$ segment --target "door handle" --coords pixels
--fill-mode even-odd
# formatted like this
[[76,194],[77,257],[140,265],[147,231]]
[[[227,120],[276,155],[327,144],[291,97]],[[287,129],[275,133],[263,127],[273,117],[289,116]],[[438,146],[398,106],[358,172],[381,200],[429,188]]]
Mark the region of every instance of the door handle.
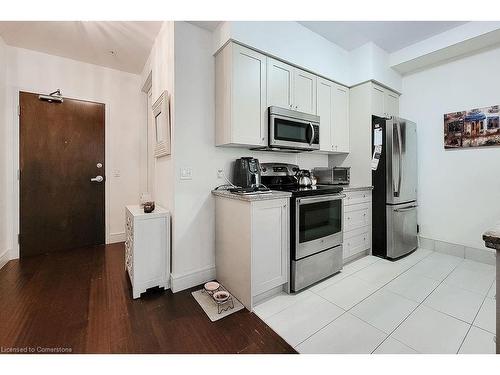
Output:
[[414,209],[418,207],[418,205],[411,205],[413,206],[403,207],[405,208],[396,209],[393,211],[398,212],[403,212],[408,211]]
[[397,190],[398,191],[394,190],[394,197],[399,197],[400,195],[401,186],[402,174],[402,145],[401,132],[400,123],[396,122],[397,137],[398,145],[398,179]]
[[309,124],[311,131],[311,138],[309,144],[310,145],[312,145],[313,141],[314,141],[315,133],[314,127],[311,122],[310,124],[309,122]]
[[91,182],[96,182],[100,183],[104,181],[104,180],[103,176],[99,175],[95,177],[90,179]]

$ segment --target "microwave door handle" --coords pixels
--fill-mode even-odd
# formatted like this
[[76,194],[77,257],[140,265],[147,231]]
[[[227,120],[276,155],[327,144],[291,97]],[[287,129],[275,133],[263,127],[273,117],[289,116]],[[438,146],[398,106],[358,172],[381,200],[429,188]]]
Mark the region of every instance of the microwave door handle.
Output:
[[311,138],[309,144],[310,145],[312,145],[315,135],[315,132],[314,127],[310,121],[309,124],[311,131]]

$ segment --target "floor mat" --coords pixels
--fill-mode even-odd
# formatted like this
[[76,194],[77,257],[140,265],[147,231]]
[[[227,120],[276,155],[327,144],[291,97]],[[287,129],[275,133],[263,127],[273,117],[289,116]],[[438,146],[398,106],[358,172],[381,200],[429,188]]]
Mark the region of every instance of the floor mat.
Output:
[[[220,314],[217,303],[213,300],[211,296],[206,293],[203,289],[196,291],[191,293],[192,295],[210,319],[213,322],[223,318],[227,316],[244,308],[244,306],[233,296],[232,296],[234,307],[232,308],[227,308],[231,305],[226,303],[225,305],[221,306],[221,310]],[[222,309],[227,309],[223,312]]]

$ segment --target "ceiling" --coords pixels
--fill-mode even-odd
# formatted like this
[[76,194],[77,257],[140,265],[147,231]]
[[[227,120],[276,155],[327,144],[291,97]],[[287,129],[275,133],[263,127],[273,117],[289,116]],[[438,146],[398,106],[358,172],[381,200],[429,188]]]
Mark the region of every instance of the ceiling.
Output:
[[[0,21],[0,35],[7,44],[14,46],[33,50],[138,74],[142,69],[151,49],[153,42],[161,27],[162,21],[17,21]],[[400,49],[465,23],[458,21],[299,21],[302,25],[319,34],[347,50],[351,50],[371,41],[388,52],[393,52]],[[193,24],[211,31],[215,30],[221,21],[189,21]]]
[[137,74],[141,72],[146,61],[156,36],[161,28],[162,22],[150,21],[65,21],[52,22],[26,21],[21,22],[13,21],[2,21],[0,25],[0,35],[8,45],[34,50],[50,54],[108,67]]
[[349,51],[361,46],[371,41],[383,49],[390,53],[398,50],[430,37],[466,23],[459,21],[301,21],[299,23],[334,43]]
[[207,30],[210,31],[214,31],[221,22],[222,21],[187,21],[190,23],[197,26]]

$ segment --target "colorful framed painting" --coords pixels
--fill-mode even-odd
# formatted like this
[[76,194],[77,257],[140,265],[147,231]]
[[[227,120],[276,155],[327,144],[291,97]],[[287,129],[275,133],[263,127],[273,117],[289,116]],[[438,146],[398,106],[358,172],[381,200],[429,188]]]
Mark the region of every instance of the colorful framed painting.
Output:
[[445,149],[455,149],[475,147],[494,146],[500,146],[499,108],[499,104],[489,107],[473,109],[468,111],[455,112],[449,113],[444,115],[444,145]]

